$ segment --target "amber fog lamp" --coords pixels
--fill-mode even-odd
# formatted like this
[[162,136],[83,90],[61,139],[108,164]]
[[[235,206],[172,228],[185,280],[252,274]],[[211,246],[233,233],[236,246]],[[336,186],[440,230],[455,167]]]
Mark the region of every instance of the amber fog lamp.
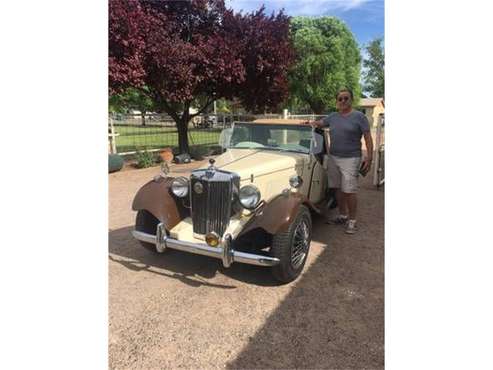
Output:
[[217,247],[219,244],[219,237],[216,233],[212,232],[210,233],[209,233],[205,236],[205,240],[208,245],[212,247]]
[[298,188],[302,186],[303,182],[302,178],[300,176],[296,175],[290,177],[289,182],[290,186],[294,188]]

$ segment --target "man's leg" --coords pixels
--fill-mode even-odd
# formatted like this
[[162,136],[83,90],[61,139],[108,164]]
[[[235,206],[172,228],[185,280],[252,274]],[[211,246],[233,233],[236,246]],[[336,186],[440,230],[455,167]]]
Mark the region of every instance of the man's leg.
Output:
[[332,224],[344,224],[347,220],[347,214],[348,214],[346,201],[341,190],[341,173],[337,165],[333,156],[329,155],[328,162],[327,161],[328,167],[327,169],[328,173],[328,183],[330,188],[336,188],[336,194],[335,194],[338,205],[339,214],[333,218],[327,221],[327,223]]
[[348,208],[349,214],[349,219],[354,220],[356,220],[357,206],[357,194],[355,193],[344,193],[344,197],[346,200]]
[[342,175],[341,184],[341,190],[344,194],[344,196],[349,213],[349,217],[346,226],[346,233],[353,234],[357,231],[356,221],[358,180],[360,163],[361,163],[361,158],[346,158],[341,164],[341,171]]
[[345,216],[349,215],[348,214],[348,204],[346,194],[342,192],[340,188],[339,187],[336,191],[336,197],[338,206],[339,214]]

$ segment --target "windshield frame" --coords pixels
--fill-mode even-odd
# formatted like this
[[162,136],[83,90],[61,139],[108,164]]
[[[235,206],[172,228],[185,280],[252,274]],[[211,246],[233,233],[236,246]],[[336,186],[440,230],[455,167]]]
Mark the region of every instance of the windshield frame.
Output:
[[314,140],[313,135],[314,130],[309,126],[305,126],[298,124],[281,123],[269,124],[253,122],[233,122],[231,126],[231,138],[236,126],[248,127],[249,126],[270,126],[277,129],[281,129],[296,130],[296,127],[298,127],[300,131],[305,131],[310,132],[310,138],[311,142],[310,147],[306,152],[299,150],[272,146],[252,147],[241,147],[232,146],[230,141],[226,149],[234,149],[265,150],[281,152],[290,152],[309,155],[311,154],[312,141]]

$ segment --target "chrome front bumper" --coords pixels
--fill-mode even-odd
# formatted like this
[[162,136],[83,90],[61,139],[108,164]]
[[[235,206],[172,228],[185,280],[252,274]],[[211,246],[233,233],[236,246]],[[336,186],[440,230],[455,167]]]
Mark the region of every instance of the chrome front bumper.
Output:
[[174,239],[167,236],[165,230],[164,226],[161,222],[158,226],[156,235],[146,233],[136,230],[132,231],[133,236],[138,240],[156,245],[156,250],[161,253],[168,248],[174,249],[190,253],[198,254],[216,258],[222,260],[224,267],[230,267],[233,262],[236,262],[262,266],[273,266],[279,264],[279,259],[266,256],[235,251],[232,247],[232,239],[230,234],[225,235],[218,247],[211,247],[204,243],[195,243]]

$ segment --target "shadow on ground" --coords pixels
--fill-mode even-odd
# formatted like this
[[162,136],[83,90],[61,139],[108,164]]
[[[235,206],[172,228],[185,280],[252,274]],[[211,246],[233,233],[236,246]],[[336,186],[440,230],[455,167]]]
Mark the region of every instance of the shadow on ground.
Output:
[[[227,364],[227,369],[243,369],[247,368],[268,369],[306,368],[315,369],[380,369],[384,367],[384,301],[383,260],[383,234],[381,245],[370,247],[360,240],[355,239],[348,246],[347,237],[340,229],[330,226],[332,232],[335,236],[307,271],[293,284],[293,288],[280,305],[270,316],[265,323],[236,358]],[[319,221],[315,224],[314,240],[326,240],[327,227]]]
[[[229,369],[261,368],[278,369],[292,368],[333,369],[379,369],[384,367],[384,293],[383,270],[383,227],[381,231],[381,244],[369,246],[364,239],[345,235],[340,228],[325,225],[321,219],[315,219],[313,240],[324,243],[330,234],[330,245],[326,246],[316,260],[292,286],[292,290],[235,359],[225,365]],[[235,289],[234,280],[264,286],[278,284],[271,277],[269,269],[241,264],[234,265],[229,269],[224,269],[219,260],[172,250],[163,255],[151,253],[140,246],[130,235],[131,226],[109,232],[110,259],[133,271],[145,271],[176,279],[190,286],[208,286],[221,289]],[[219,271],[231,279],[231,284],[216,284],[211,281]],[[348,237],[353,239],[348,243]]]
[[228,269],[223,268],[221,261],[210,257],[202,256],[174,250],[169,250],[162,254],[154,253],[143,248],[131,235],[132,226],[109,231],[109,259],[133,271],[145,271],[176,279],[190,286],[200,286],[204,285],[224,289],[235,289],[235,284],[227,285],[215,284],[207,280],[214,278],[218,272],[229,277],[233,280],[261,286],[275,286],[279,284],[272,278],[269,269],[255,266],[240,264],[234,264]]

